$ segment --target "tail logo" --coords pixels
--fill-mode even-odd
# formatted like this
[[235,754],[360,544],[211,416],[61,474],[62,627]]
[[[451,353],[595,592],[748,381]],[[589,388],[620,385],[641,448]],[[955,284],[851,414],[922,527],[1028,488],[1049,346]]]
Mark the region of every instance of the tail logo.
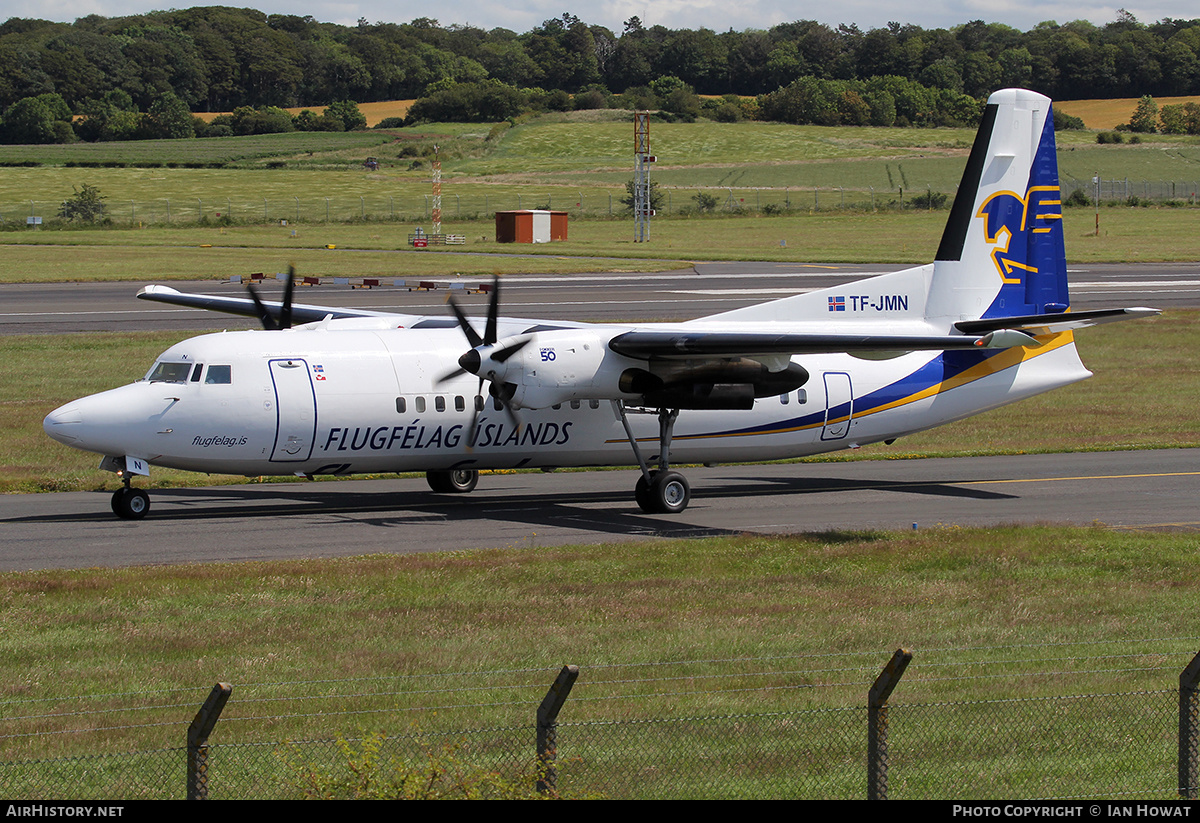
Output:
[[991,257],[1003,283],[1021,284],[1025,272],[1037,274],[1038,270],[1031,260],[1037,235],[1049,234],[1056,226],[1061,226],[1062,214],[1060,188],[1055,186],[1030,186],[1023,198],[1011,190],[992,193],[980,207],[975,216],[984,219],[985,242],[993,246]]

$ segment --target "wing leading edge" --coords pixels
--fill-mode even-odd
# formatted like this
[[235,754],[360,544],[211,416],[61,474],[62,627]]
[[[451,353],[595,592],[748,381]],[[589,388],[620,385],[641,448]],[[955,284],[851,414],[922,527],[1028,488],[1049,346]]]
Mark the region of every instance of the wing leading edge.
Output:
[[[260,318],[260,311],[251,298],[218,296],[184,293],[170,287],[159,285],[150,285],[142,288],[136,296],[140,299],[249,317]],[[394,313],[367,310],[326,307],[302,304],[291,304],[292,322],[303,324],[329,319],[393,317]],[[283,303],[275,301],[263,301],[264,306],[278,313],[283,310]]]

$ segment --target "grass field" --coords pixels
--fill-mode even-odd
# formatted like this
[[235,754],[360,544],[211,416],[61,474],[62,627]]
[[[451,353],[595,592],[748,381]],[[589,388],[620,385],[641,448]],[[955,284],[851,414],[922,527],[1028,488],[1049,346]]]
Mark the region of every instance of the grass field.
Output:
[[[148,141],[50,146],[0,146],[0,164],[41,163],[37,168],[0,167],[0,209],[23,218],[30,200],[57,204],[82,182],[98,186],[113,202],[161,200],[232,200],[261,205],[262,198],[387,196],[404,197],[429,195],[430,170],[427,156],[414,169],[409,150],[440,146],[445,200],[453,196],[478,199],[485,191],[542,189],[620,191],[633,174],[632,129],[627,112],[580,112],[567,115],[547,115],[516,126],[489,140],[490,124],[426,124],[419,128],[342,134],[308,133],[183,141]],[[888,129],[800,126],[753,122],[726,124],[705,122],[690,124],[653,124],[651,142],[657,159],[650,176],[664,188],[685,191],[698,188],[748,190],[795,190],[793,199],[807,204],[803,190],[871,192],[882,198],[933,190],[952,193],[959,181],[973,135],[972,129]],[[1090,181],[1092,176],[1134,180],[1193,180],[1200,176],[1200,137],[1145,135],[1142,144],[1097,146],[1092,132],[1061,132],[1057,135],[1063,181]],[[383,164],[377,173],[367,173],[361,165],[369,154]],[[225,164],[234,169],[188,168],[189,164]],[[80,168],[83,163],[101,167],[105,163],[139,168]]]
[[[649,243],[634,243],[632,219],[572,219],[567,241],[545,244],[499,244],[494,241],[494,220],[459,220],[447,215],[443,231],[465,235],[466,245],[414,251],[405,242],[414,225],[400,222],[311,223],[217,227],[182,226],[130,229],[0,232],[0,283],[117,280],[140,282],[185,279],[228,280],[231,275],[283,271],[293,263],[302,275],[406,277],[610,271],[642,271],[687,267],[691,261],[749,260],[834,263],[922,264],[933,259],[948,212],[915,210],[844,213],[834,210],[773,215],[671,217],[652,220]],[[1200,234],[1195,229],[1197,211],[1189,208],[1105,208],[1100,213],[1100,236],[1095,235],[1095,213],[1090,209],[1066,209],[1064,219],[1067,256],[1069,263],[1200,261]]]
[[[1200,594],[1189,536],[1046,527],[983,529],[934,528],[915,533],[847,533],[488,551],[438,555],[0,575],[0,689],[4,697],[0,766],[22,788],[60,768],[78,791],[116,785],[98,796],[121,798],[121,786],[180,792],[182,769],[162,775],[162,758],[105,759],[108,754],[179,747],[186,721],[211,682],[233,682],[234,696],[219,727],[210,770],[214,788],[257,782],[261,798],[289,792],[274,753],[290,739],[317,762],[316,747],[338,735],[451,733],[451,740],[498,742],[511,730],[520,735],[503,760],[529,758],[531,714],[558,666],[573,662],[583,670],[558,732],[565,770],[610,787],[616,796],[728,796],[727,783],[745,778],[754,796],[805,795],[799,780],[821,778],[811,796],[863,796],[861,708],[867,687],[895,647],[912,648],[915,661],[893,698],[893,792],[908,797],[959,797],[968,779],[972,798],[1021,796],[1021,780],[1058,778],[1059,793],[1104,795],[1098,767],[1113,768],[1141,794],[1170,797],[1173,761],[1143,760],[1142,739],[1174,721],[1171,699],[1134,730],[1078,701],[1038,703],[1051,697],[1169,689],[1188,659]],[[756,737],[761,714],[816,710],[812,718],[783,714],[780,738]],[[760,756],[793,768],[750,769]]]

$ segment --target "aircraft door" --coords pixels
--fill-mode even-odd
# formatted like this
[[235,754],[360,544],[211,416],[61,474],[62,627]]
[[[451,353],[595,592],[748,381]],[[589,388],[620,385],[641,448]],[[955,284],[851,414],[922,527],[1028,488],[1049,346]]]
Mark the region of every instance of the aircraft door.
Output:
[[849,373],[827,372],[824,376],[826,395],[825,423],[820,437],[823,441],[844,439],[848,434],[853,413],[853,397],[851,379]]
[[274,462],[300,462],[309,459],[313,448],[316,430],[316,398],[308,364],[304,359],[273,359],[269,363],[275,394],[275,405],[277,417],[277,428],[275,444],[270,460]]

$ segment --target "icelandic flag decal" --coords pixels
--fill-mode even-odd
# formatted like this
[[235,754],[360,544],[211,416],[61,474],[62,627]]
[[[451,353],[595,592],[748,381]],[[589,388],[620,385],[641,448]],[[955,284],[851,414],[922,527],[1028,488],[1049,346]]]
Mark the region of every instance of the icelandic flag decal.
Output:
[[326,379],[326,377],[323,372],[323,365],[314,365],[313,368],[315,380],[322,381]]
[[832,296],[828,298],[828,311],[834,312],[835,311],[845,311],[845,296],[832,297]]

